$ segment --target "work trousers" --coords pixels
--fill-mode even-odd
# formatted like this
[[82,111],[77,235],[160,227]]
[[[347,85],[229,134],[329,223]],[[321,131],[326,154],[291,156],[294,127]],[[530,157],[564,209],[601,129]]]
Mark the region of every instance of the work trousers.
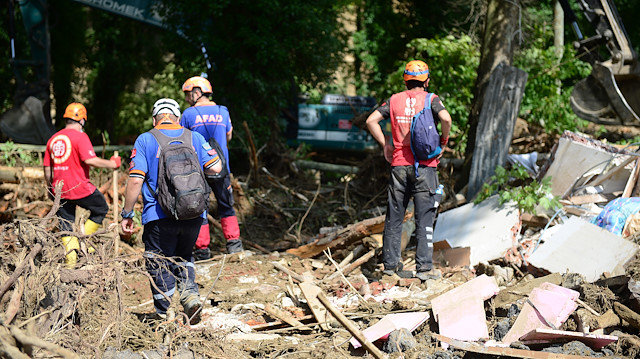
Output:
[[166,218],[145,223],[142,239],[145,246],[145,251],[144,255],[147,271],[153,279],[155,286],[151,286],[156,313],[165,314],[171,303],[170,299],[177,289],[180,294],[181,301],[190,295],[199,293],[197,284],[195,280],[195,267],[193,261],[192,251],[203,219],[199,217],[194,219],[180,221]]
[[104,197],[100,191],[97,188],[92,194],[84,198],[72,200],[66,199],[62,199],[60,207],[57,212],[57,216],[61,219],[59,225],[60,230],[65,231],[73,231],[72,227],[75,220],[76,207],[79,206],[90,211],[89,220],[101,225],[109,209],[108,205]]
[[422,165],[417,168],[418,177],[416,174],[416,169],[412,166],[391,166],[391,174],[388,189],[388,201],[383,238],[383,252],[382,258],[385,269],[396,270],[401,261],[401,245],[402,225],[409,200],[413,197],[414,201],[415,235],[417,241],[416,258],[416,271],[427,271],[433,268],[433,225],[436,213],[435,200],[438,183],[437,171],[435,167],[427,167]]

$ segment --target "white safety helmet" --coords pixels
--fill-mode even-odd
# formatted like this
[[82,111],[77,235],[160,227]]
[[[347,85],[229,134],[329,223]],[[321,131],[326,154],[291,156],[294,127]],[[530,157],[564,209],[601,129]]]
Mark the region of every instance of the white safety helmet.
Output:
[[163,98],[156,101],[153,106],[152,115],[154,117],[159,114],[163,114],[165,113],[172,114],[179,118],[181,114],[180,107],[178,103],[174,100],[170,98]]

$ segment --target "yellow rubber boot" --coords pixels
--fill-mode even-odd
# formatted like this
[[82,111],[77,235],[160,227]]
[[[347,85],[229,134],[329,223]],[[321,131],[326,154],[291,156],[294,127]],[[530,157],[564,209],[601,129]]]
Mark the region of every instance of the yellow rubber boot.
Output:
[[[84,225],[84,231],[85,235],[89,235],[94,233],[100,228],[100,224],[96,223],[89,219],[88,218]],[[96,251],[94,247],[93,246],[89,246],[88,250],[87,248],[88,253],[93,253]]]
[[67,253],[65,259],[66,268],[73,269],[77,263],[78,256],[77,252],[80,248],[78,238],[73,236],[66,236],[61,238],[64,247]]

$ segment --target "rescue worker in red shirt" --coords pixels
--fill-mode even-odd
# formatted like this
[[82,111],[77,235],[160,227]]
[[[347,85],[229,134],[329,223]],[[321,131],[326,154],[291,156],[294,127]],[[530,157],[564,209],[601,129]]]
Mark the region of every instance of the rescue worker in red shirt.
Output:
[[[62,231],[73,231],[72,226],[75,221],[76,205],[91,211],[89,217],[84,224],[84,234],[88,235],[97,231],[109,210],[108,204],[100,191],[90,182],[89,175],[90,167],[117,169],[121,166],[121,157],[113,156],[108,160],[97,157],[89,138],[83,131],[87,118],[86,108],[81,103],[71,103],[67,107],[63,116],[66,120],[65,128],[57,132],[49,139],[45,150],[44,165],[44,172],[49,192],[55,196],[54,190],[57,183],[63,181],[61,192],[61,205],[57,213],[60,219],[59,226]],[[65,236],[61,238],[66,251],[65,263],[68,268],[73,268],[77,262],[77,251],[80,247],[78,238],[74,236]],[[94,251],[90,246],[89,250]]]
[[[391,172],[388,190],[388,201],[383,238],[383,249],[382,256],[384,267],[383,273],[387,275],[397,274],[403,278],[414,274],[403,270],[401,258],[401,234],[405,210],[412,196],[414,200],[417,245],[416,254],[416,276],[423,281],[439,276],[439,272],[433,269],[433,227],[436,211],[436,190],[439,184],[437,172],[437,166],[448,141],[452,119],[437,95],[431,96],[431,107],[434,119],[439,119],[441,125],[440,140],[443,150],[440,155],[425,161],[420,161],[417,171],[414,167],[414,158],[410,144],[410,130],[413,117],[423,109],[428,94],[427,89],[430,79],[428,66],[425,62],[418,60],[407,62],[403,76],[407,90],[393,95],[370,115],[365,122],[374,139],[384,148],[384,157],[391,165]],[[385,136],[379,122],[389,118],[391,123],[391,139]]]

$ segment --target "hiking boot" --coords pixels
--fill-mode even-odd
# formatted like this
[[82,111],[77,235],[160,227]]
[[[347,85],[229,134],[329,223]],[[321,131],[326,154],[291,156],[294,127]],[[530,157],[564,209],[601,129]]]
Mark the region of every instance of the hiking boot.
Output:
[[391,269],[387,269],[385,268],[382,273],[385,275],[391,276],[395,274],[396,275],[401,278],[412,278],[413,276],[413,272],[403,270],[403,263],[399,263],[395,268]]
[[419,279],[424,282],[425,281],[430,279],[433,280],[438,279],[442,277],[442,275],[440,271],[436,269],[430,269],[432,270],[424,271],[419,271],[417,272],[415,277]]
[[193,250],[193,256],[195,261],[197,261],[206,260],[211,258],[211,252],[209,248],[202,248],[198,249]]
[[243,242],[239,239],[236,239],[232,240],[228,240],[226,244],[227,253],[230,254],[238,253],[244,251],[242,243]]
[[184,312],[190,320],[189,323],[192,325],[199,323],[201,320],[201,310],[202,304],[198,296],[190,296],[190,298],[183,304]]

